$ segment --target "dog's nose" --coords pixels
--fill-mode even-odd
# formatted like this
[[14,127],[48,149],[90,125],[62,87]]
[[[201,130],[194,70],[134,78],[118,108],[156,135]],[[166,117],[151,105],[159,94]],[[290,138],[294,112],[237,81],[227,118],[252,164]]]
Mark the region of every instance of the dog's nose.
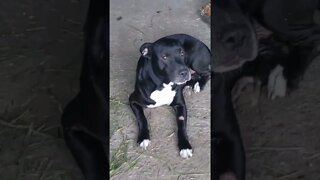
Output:
[[229,32],[224,32],[221,41],[222,39],[222,43],[229,49],[233,50],[239,48],[240,48],[244,45],[245,41],[247,38],[247,36],[245,32],[236,28],[232,30],[227,31]]
[[180,71],[179,74],[181,77],[186,77],[188,73],[188,69],[184,69]]

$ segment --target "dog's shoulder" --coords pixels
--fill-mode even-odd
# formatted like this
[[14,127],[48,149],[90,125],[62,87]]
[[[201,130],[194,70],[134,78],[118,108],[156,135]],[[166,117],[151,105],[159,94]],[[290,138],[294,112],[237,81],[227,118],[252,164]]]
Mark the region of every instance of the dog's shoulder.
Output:
[[[146,100],[150,99],[150,94],[156,90],[161,90],[162,86],[163,83],[160,81],[156,81],[153,79],[157,79],[157,78],[153,72],[152,73],[153,70],[149,61],[151,61],[141,55],[137,64],[136,72],[135,85],[135,93],[137,93],[142,99]],[[154,101],[149,102],[148,100],[148,104],[152,103]]]

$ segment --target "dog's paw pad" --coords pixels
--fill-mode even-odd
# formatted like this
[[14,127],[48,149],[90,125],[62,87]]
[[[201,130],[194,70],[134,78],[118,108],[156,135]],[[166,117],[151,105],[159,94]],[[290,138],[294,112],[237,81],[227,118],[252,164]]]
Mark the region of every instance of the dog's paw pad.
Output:
[[198,81],[194,86],[193,89],[195,93],[199,93],[200,91],[200,86]]
[[284,76],[283,75],[283,67],[280,65],[279,65],[273,69],[270,74],[268,78],[268,98],[272,100],[276,98],[277,97],[285,97],[286,94],[287,82]]
[[149,145],[151,141],[149,139],[145,139],[140,143],[140,147],[145,150],[146,150]]
[[183,158],[189,159],[187,158],[192,157],[192,149],[182,149],[180,152],[180,156]]

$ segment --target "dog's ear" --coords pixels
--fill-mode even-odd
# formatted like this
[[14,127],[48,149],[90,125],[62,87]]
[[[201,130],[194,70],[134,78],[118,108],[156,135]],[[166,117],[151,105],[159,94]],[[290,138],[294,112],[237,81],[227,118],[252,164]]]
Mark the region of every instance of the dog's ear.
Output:
[[151,51],[152,43],[144,43],[140,48],[140,52],[142,55],[143,56],[149,59],[151,58]]

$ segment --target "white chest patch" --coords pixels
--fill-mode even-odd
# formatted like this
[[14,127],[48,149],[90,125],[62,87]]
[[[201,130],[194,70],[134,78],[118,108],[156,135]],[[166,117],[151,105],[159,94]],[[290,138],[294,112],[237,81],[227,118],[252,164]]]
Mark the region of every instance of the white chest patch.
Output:
[[172,85],[175,84],[171,82],[168,84],[163,84],[163,89],[159,91],[160,90],[156,90],[151,93],[150,98],[156,102],[156,104],[151,105],[147,105],[148,108],[152,108],[157,107],[164,105],[170,105],[172,102],[176,94],[176,91],[172,90]]

